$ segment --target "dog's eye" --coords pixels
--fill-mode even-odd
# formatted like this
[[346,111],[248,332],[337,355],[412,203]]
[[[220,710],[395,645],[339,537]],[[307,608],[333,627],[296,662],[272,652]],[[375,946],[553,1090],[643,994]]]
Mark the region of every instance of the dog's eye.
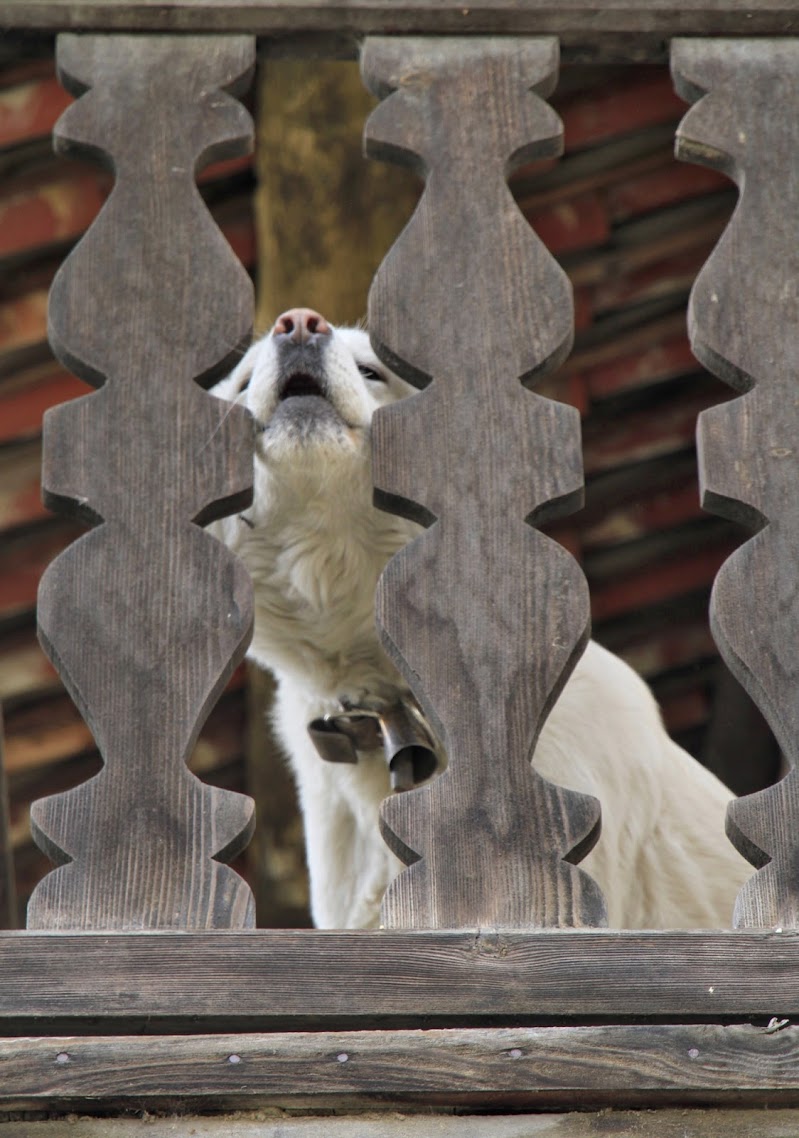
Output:
[[386,377],[375,369],[369,366],[358,364],[358,370],[365,379],[372,380],[383,383],[387,382]]

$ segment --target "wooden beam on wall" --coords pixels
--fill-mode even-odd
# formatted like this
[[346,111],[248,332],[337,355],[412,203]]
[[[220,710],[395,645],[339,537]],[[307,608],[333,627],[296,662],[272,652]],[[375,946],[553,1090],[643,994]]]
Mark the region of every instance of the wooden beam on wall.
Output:
[[290,38],[309,34],[323,38],[313,47],[340,53],[349,35],[353,57],[359,36],[374,34],[480,34],[559,35],[568,59],[571,50],[580,58],[636,61],[665,58],[666,42],[675,35],[796,35],[799,30],[799,11],[793,0],[661,0],[619,0],[599,6],[587,0],[483,0],[467,5],[460,0],[438,0],[434,4],[413,0],[304,0],[284,4],[281,0],[173,0],[169,4],[155,0],[0,0],[0,27],[38,28],[51,31],[246,32]]
[[594,1138],[602,1132],[622,1138],[732,1138],[784,1138],[799,1131],[799,1110],[713,1109],[607,1112],[598,1117],[589,1113],[455,1116],[426,1111],[422,1117],[381,1111],[367,1115],[265,1118],[263,1114],[205,1117],[193,1115],[166,1119],[142,1118],[51,1118],[45,1121],[13,1120],[13,1138],[216,1138]]
[[355,62],[272,59],[262,67],[258,96],[256,217],[259,243],[259,276],[256,327],[266,330],[283,309],[299,305],[314,307],[333,323],[354,323],[365,316],[367,292],[376,269],[408,219],[417,200],[421,184],[410,172],[367,161],[361,152],[364,121],[376,103],[364,87]]
[[37,1034],[57,1023],[60,1030],[95,1018],[94,1030],[193,1030],[338,1029],[357,1026],[414,1026],[422,1016],[426,1026],[584,1022],[589,1017],[610,1022],[658,1019],[663,1022],[763,1018],[763,1027],[775,1016],[799,1019],[799,942],[793,930],[752,932],[630,932],[588,931],[503,934],[475,930],[456,932],[253,931],[239,933],[71,934],[0,933],[0,1025],[19,1034]]
[[143,1112],[167,1109],[178,1101],[182,1110],[201,1110],[212,1100],[216,1109],[286,1108],[295,1111],[340,1110],[369,1107],[491,1106],[504,1109],[620,1106],[707,1102],[787,1106],[799,1104],[799,1027],[646,1024],[629,1026],[282,1033],[278,1034],[124,1037],[114,1036],[0,1040],[0,1062],[3,1072],[0,1109],[87,1109],[99,1099]]

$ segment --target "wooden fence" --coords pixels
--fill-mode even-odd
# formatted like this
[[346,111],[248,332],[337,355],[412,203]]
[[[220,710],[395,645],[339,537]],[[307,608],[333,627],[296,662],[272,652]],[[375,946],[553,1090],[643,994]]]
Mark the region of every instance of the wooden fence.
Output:
[[[102,749],[104,770],[89,782],[36,804],[35,834],[57,866],[32,895],[26,932],[0,932],[0,1106],[6,1109],[422,1106],[533,1109],[684,1104],[792,1105],[799,1102],[799,937],[798,645],[799,325],[799,40],[795,2],[518,3],[238,3],[233,0],[122,3],[0,2],[0,25],[62,29],[57,54],[63,81],[79,98],[58,123],[56,146],[113,167],[115,192],[57,277],[51,294],[50,338],[60,359],[99,390],[47,414],[44,492],[52,508],[98,523],[51,564],[40,590],[39,635]],[[388,840],[413,863],[390,890],[380,933],[255,931],[248,886],[224,864],[246,843],[253,823],[248,799],[202,785],[184,766],[200,726],[245,649],[253,615],[248,577],[235,558],[196,526],[247,501],[252,453],[246,418],[204,394],[250,334],[250,284],[205,209],[193,183],[199,167],[249,146],[250,121],[237,99],[254,65],[256,32],[280,50],[352,50],[361,36],[364,80],[381,101],[365,128],[370,156],[411,165],[427,179],[419,210],[379,270],[370,297],[370,329],[384,356],[426,391],[379,417],[374,480],[384,506],[439,524],[391,563],[379,592],[379,622],[395,659],[457,756],[446,777],[386,805]],[[571,295],[562,272],[515,208],[505,182],[514,163],[559,152],[560,122],[544,101],[557,80],[559,37],[572,59],[659,59],[669,47],[676,85],[692,103],[678,134],[679,156],[729,172],[742,191],[734,218],[694,287],[688,325],[697,358],[745,396],[703,414],[700,432],[704,504],[758,531],[725,564],[716,581],[711,623],[727,663],[765,713],[792,768],[780,784],[734,804],[732,838],[754,866],[731,931],[670,933],[602,931],[603,902],[595,883],[568,859],[597,822],[589,800],[543,781],[528,765],[530,745],[588,633],[587,589],[577,564],[528,524],[575,508],[582,485],[577,412],[534,393],[537,381],[566,358],[572,339]],[[485,557],[477,566],[468,551],[475,534]],[[485,755],[507,755],[485,779]],[[530,684],[528,659],[545,662]],[[706,1131],[731,1129],[720,1114]]]

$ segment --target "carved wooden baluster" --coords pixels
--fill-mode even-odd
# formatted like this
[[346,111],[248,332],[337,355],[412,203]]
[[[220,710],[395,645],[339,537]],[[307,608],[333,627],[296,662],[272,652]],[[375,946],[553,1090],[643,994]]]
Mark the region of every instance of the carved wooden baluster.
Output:
[[378,272],[370,297],[370,326],[379,355],[420,387],[433,380],[423,394],[379,413],[375,426],[375,480],[381,505],[431,525],[425,534],[391,561],[380,583],[378,606],[383,643],[441,734],[449,755],[449,769],[431,784],[385,802],[383,816],[385,840],[410,867],[390,887],[383,907],[383,922],[390,927],[525,926],[604,924],[605,906],[597,885],[573,864],[590,849],[597,834],[599,810],[596,800],[555,787],[532,770],[530,760],[538,732],[586,641],[589,603],[583,574],[567,552],[526,523],[579,505],[582,489],[579,420],[575,410],[525,390],[566,356],[572,341],[572,308],[569,282],[520,214],[505,183],[510,169],[526,159],[560,152],[561,126],[556,114],[531,91],[550,92],[558,70],[555,40],[375,39],[367,42],[363,62],[366,82],[385,101],[368,120],[368,153],[410,165],[427,176],[419,208]]
[[699,432],[703,504],[713,511],[747,524],[759,532],[727,560],[716,578],[711,604],[711,626],[725,660],[766,716],[792,769],[780,784],[732,803],[726,829],[737,848],[760,870],[742,889],[735,907],[736,926],[798,925],[799,921],[799,589],[799,181],[799,44],[793,41],[696,41],[676,41],[672,60],[678,89],[688,101],[701,100],[684,118],[678,137],[678,156],[725,171],[739,183],[742,195],[730,224],[694,286],[689,311],[690,334],[695,354],[708,368],[746,395],[702,413]]
[[37,841],[59,865],[35,890],[27,913],[30,928],[113,929],[246,926],[254,923],[251,893],[240,877],[215,859],[227,859],[245,843],[253,822],[250,799],[202,785],[184,766],[201,725],[244,651],[251,630],[252,606],[248,575],[231,554],[197,525],[250,499],[252,439],[245,413],[208,396],[195,381],[209,382],[227,367],[248,335],[252,311],[251,284],[197,194],[195,172],[213,159],[243,152],[250,142],[250,116],[225,90],[238,89],[252,66],[253,44],[248,37],[63,36],[59,39],[58,60],[63,79],[80,98],[61,118],[56,134],[58,150],[96,156],[113,166],[117,179],[108,203],[54,281],[50,311],[51,340],[60,359],[101,390],[49,412],[45,424],[44,486],[48,504],[96,523],[52,564],[40,584],[39,637],[98,741],[105,767],[88,783],[35,804],[33,818]]

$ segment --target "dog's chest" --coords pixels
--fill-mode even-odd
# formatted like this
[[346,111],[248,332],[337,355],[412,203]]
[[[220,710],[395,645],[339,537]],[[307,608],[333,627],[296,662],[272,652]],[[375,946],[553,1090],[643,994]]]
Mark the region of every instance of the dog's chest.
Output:
[[395,677],[392,669],[379,646],[375,629],[373,600],[376,583],[389,555],[371,535],[363,541],[361,535],[308,525],[307,517],[300,523],[288,523],[249,533],[239,551],[253,578],[256,619],[251,655],[277,672],[303,677],[317,690],[336,698],[374,683],[375,677]]

